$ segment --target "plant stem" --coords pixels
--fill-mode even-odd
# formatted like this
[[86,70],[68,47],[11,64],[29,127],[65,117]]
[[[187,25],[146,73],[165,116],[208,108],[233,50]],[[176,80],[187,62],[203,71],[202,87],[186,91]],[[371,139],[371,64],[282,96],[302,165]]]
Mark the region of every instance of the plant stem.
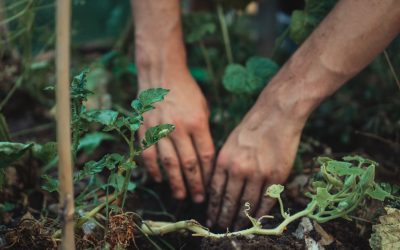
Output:
[[206,47],[205,48],[204,42],[200,40],[199,42],[199,46],[201,50],[204,60],[205,61],[208,73],[210,76],[213,88],[213,93],[214,95],[218,106],[221,107],[221,103],[219,93],[219,89],[218,84],[213,67],[212,63],[210,59],[209,54]]
[[287,225],[296,220],[302,217],[310,215],[313,212],[317,205],[317,201],[312,201],[307,208],[293,215],[286,218],[280,225],[273,229],[264,229],[259,226],[254,226],[250,228],[243,230],[229,233],[217,234],[210,232],[207,228],[202,226],[197,222],[193,220],[181,221],[173,223],[171,222],[163,222],[145,221],[140,229],[144,234],[149,235],[162,235],[173,232],[184,230],[194,233],[193,236],[212,237],[216,238],[237,236],[240,235],[249,235],[253,234],[260,235],[280,235],[286,229]]
[[278,200],[281,214],[284,219],[288,218],[289,215],[284,211],[284,206],[281,198],[280,196],[277,198]]
[[227,26],[225,18],[223,11],[222,5],[221,4],[217,4],[217,12],[221,28],[224,44],[225,49],[227,58],[229,64],[232,64],[233,62],[233,57],[231,45],[229,35]]
[[385,58],[388,64],[392,74],[394,78],[399,89],[400,91],[400,82],[395,71],[388,55],[387,51],[385,49],[384,52]]
[[[121,191],[123,199],[122,198],[122,203],[121,208],[123,208],[125,204],[127,191],[130,179],[132,173],[132,169],[130,167],[125,173],[125,177],[122,189]],[[129,160],[130,162],[134,162],[135,152],[134,145],[134,141],[135,137],[134,136],[135,132],[133,131],[129,131],[131,132],[129,144]]]

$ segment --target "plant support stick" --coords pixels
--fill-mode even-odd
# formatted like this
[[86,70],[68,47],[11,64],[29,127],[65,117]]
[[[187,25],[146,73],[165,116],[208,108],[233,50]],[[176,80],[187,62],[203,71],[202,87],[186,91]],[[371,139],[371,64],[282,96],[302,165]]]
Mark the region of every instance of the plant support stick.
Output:
[[70,0],[57,0],[56,13],[56,75],[57,79],[56,94],[57,108],[56,112],[57,116],[57,143],[59,158],[59,170],[60,192],[59,202],[61,215],[63,224],[61,248],[67,250],[75,249],[74,234],[74,199],[73,192],[72,169],[71,144],[70,119],[70,106],[69,83],[70,45],[70,17],[71,9]]

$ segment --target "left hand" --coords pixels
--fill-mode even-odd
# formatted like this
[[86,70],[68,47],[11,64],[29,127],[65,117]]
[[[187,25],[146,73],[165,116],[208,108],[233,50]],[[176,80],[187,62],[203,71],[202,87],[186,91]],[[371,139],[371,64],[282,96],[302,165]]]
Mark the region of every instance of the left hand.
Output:
[[235,230],[250,223],[243,211],[244,205],[248,201],[251,205],[251,214],[257,218],[267,213],[274,204],[274,200],[264,197],[265,188],[272,184],[284,182],[289,175],[296,153],[301,133],[304,123],[292,121],[279,111],[279,107],[273,101],[254,106],[239,125],[231,134],[218,155],[216,166],[211,185],[207,227],[216,224],[224,229],[231,226],[235,220]]

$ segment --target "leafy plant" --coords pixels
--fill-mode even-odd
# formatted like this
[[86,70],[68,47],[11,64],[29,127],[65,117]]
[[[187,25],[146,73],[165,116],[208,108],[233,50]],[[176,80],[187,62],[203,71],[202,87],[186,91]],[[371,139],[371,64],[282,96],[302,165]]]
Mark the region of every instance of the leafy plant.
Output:
[[352,219],[348,215],[355,210],[365,198],[370,198],[382,201],[386,199],[395,199],[396,197],[375,182],[375,169],[378,165],[377,163],[359,156],[347,156],[341,161],[334,160],[326,157],[321,157],[317,160],[320,164],[320,171],[312,184],[312,191],[306,194],[311,199],[306,208],[292,215],[288,214],[285,210],[280,196],[284,189],[283,185],[271,185],[266,191],[265,195],[278,200],[283,221],[275,228],[271,229],[263,229],[260,221],[273,217],[266,215],[257,219],[250,216],[248,212],[250,209],[250,204],[246,202],[244,212],[251,222],[252,227],[244,230],[222,234],[216,234],[212,233],[206,228],[192,220],[173,223],[163,222],[143,222],[141,230],[147,235],[162,234],[185,229],[192,232],[197,236],[212,237],[219,237],[254,234],[267,235],[281,235],[289,224],[302,217],[308,217],[320,223],[323,223],[338,218]]
[[[135,161],[135,157],[139,155],[145,150],[173,131],[174,126],[170,124],[163,124],[149,128],[145,133],[144,137],[140,143],[135,143],[136,133],[144,122],[143,114],[155,108],[154,104],[163,100],[169,91],[161,88],[154,88],[145,90],[140,93],[137,99],[133,100],[131,104],[132,109],[130,112],[122,113],[112,110],[86,110],[84,103],[91,92],[87,90],[86,85],[87,72],[85,71],[75,77],[71,85],[72,119],[71,126],[73,138],[73,152],[75,156],[78,148],[85,148],[91,152],[93,152],[97,145],[104,139],[116,139],[111,133],[116,133],[127,146],[127,155],[123,155],[118,153],[112,153],[104,155],[100,160],[87,162],[82,169],[74,173],[74,182],[78,182],[89,178],[88,186],[79,195],[76,199],[78,203],[88,199],[96,199],[97,195],[96,192],[102,189],[106,190],[107,194],[105,201],[97,202],[94,208],[79,218],[77,223],[77,227],[82,226],[88,220],[94,220],[94,216],[104,208],[115,202],[117,206],[123,209],[127,191],[133,191],[136,185],[130,181],[132,170],[137,167]],[[46,175],[44,175],[45,183],[42,188],[50,192],[58,191],[58,181]],[[95,123],[101,126],[103,132],[98,132],[88,133],[82,138],[83,133],[87,131],[90,123]],[[105,170],[109,171],[108,181],[104,184],[95,180],[97,175]],[[108,196],[109,188],[112,188],[113,194]]]

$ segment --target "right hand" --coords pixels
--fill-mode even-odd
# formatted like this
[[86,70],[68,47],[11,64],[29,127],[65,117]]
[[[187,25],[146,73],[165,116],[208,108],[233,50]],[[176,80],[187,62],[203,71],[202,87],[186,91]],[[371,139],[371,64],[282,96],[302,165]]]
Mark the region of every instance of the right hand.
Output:
[[[164,101],[156,105],[156,109],[145,114],[144,120],[144,124],[139,131],[140,138],[143,138],[145,131],[150,127],[160,124],[169,123],[175,125],[175,129],[170,136],[161,140],[155,147],[151,147],[143,152],[142,156],[144,164],[155,181],[162,182],[162,175],[157,160],[160,160],[168,175],[173,195],[176,199],[184,199],[189,191],[194,202],[199,203],[204,201],[205,197],[205,189],[204,185],[209,181],[213,164],[214,154],[214,148],[208,123],[209,113],[206,101],[199,87],[187,69],[176,72],[172,77],[167,77],[160,87],[162,87],[170,90]],[[151,87],[139,81],[139,86],[141,90]],[[184,179],[186,178],[188,186],[186,189]],[[151,84],[155,87],[154,83]]]

